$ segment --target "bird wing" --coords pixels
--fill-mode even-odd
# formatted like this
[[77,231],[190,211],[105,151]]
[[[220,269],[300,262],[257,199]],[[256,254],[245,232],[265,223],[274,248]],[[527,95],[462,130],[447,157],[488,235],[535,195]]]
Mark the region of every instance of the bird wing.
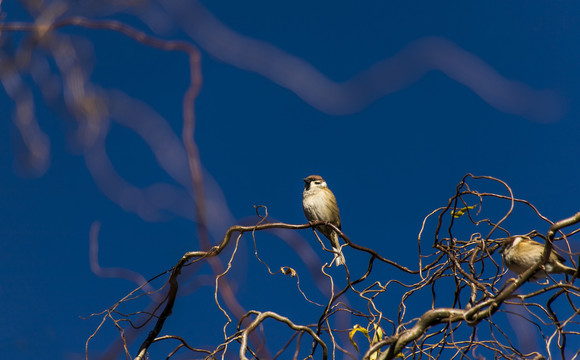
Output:
[[332,213],[332,218],[331,222],[334,224],[341,230],[341,221],[340,214],[335,196],[330,192],[329,210],[330,209],[336,209],[335,213],[331,211]]
[[[553,247],[550,255],[550,259],[553,261],[558,261],[564,264],[565,260]],[[543,250],[545,246],[545,244],[539,243],[534,241],[533,243],[530,243],[536,250],[540,255],[543,254]]]

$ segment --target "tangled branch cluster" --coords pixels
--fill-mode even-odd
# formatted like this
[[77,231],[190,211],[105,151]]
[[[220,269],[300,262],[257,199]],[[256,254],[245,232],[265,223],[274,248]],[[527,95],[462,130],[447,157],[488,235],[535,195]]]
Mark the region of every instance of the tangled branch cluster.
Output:
[[[332,285],[333,291],[326,304],[320,305],[320,317],[313,323],[297,324],[288,316],[271,311],[246,311],[240,316],[232,316],[237,307],[230,291],[224,289],[222,279],[228,278],[240,241],[253,239],[254,245],[261,232],[273,229],[306,229],[324,222],[299,225],[268,222],[264,215],[255,226],[232,226],[219,244],[206,251],[187,252],[171,271],[158,306],[148,317],[156,322],[137,354],[136,359],[144,359],[148,349],[156,342],[169,339],[179,339],[180,343],[169,356],[184,347],[207,358],[219,358],[234,351],[244,360],[248,355],[258,358],[271,358],[267,339],[273,335],[253,336],[266,321],[276,321],[290,328],[294,332],[273,357],[335,358],[339,351],[352,358],[360,356],[349,350],[349,340],[360,350],[356,336],[357,329],[368,337],[370,344],[363,353],[363,359],[424,358],[521,358],[538,359],[556,352],[568,358],[568,351],[577,351],[573,344],[580,342],[577,321],[579,288],[572,281],[550,278],[547,283],[534,288],[525,286],[527,280],[542,266],[542,261],[518,278],[508,281],[498,251],[500,244],[494,239],[499,231],[504,236],[510,233],[503,226],[520,206],[527,207],[550,226],[546,237],[534,230],[529,234],[544,237],[548,248],[551,243],[566,244],[575,231],[565,233],[564,229],[580,222],[580,213],[568,219],[553,223],[544,217],[527,201],[515,198],[506,183],[494,178],[467,175],[461,182],[446,206],[438,209],[425,218],[426,222],[438,215],[431,250],[427,255],[419,246],[418,270],[411,270],[371,249],[355,244],[345,233],[340,233],[348,247],[367,256],[366,271],[356,277],[351,275],[361,271],[357,263],[346,266],[344,279],[328,274],[328,263],[320,269]],[[214,304],[225,315],[223,342],[213,348],[196,348],[182,337],[162,335],[163,325],[172,312],[180,282],[180,274],[185,267],[218,258],[227,247],[233,247],[226,269],[214,277]],[[513,340],[516,329],[505,325],[505,316],[518,316],[539,330],[544,341],[545,352],[523,353]],[[114,321],[121,331],[120,323],[141,312],[126,316],[117,311],[119,306],[132,300],[137,289],[100,315]],[[469,180],[502,183],[507,194],[480,192],[470,189]],[[481,213],[495,200],[507,204],[507,211],[497,220],[481,217]],[[341,312],[351,316],[351,328],[338,328],[333,324]],[[396,297],[400,300],[397,312],[381,306],[385,299]],[[299,278],[295,269],[281,268],[284,274]],[[470,228],[487,231],[485,237],[479,232],[466,232]],[[379,264],[393,269],[385,276]],[[425,240],[423,228],[418,238],[420,246]],[[298,286],[306,301],[304,305],[313,304]],[[340,290],[333,289],[341,282],[345,283]],[[304,341],[305,335],[313,342]],[[350,340],[344,337],[350,331]],[[405,277],[412,281],[400,281]]]

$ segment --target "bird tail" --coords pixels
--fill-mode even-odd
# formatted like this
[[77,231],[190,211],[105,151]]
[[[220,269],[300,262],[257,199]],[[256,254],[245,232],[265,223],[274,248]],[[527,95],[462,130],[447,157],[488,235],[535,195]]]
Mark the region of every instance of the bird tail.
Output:
[[344,265],[345,265],[345,258],[340,247],[333,247],[333,249],[335,252],[334,259],[336,263],[337,266]]
[[576,274],[576,269],[572,268],[573,267],[564,266],[564,268],[563,269],[566,274],[570,276],[574,276],[575,272]]

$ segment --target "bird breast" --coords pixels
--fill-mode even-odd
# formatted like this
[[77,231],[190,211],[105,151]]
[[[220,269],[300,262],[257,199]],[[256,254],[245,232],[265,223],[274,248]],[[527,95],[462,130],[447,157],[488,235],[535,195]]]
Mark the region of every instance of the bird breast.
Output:
[[[505,261],[507,266],[513,271],[521,274],[529,268],[539,262],[542,256],[544,246],[540,244],[532,243],[525,247],[524,244],[519,243],[505,253]],[[546,265],[545,264],[547,272],[552,272],[553,268],[552,263],[557,261],[557,254],[552,253]]]
[[532,252],[528,252],[522,251],[518,254],[515,253],[514,249],[511,249],[511,251],[507,251],[504,258],[507,266],[513,271],[518,274],[525,272],[530,266],[532,266],[540,260],[536,253]]
[[309,220],[313,221],[317,220],[334,222],[338,216],[336,205],[336,201],[330,192],[320,190],[318,191],[305,191],[303,201],[303,209]]

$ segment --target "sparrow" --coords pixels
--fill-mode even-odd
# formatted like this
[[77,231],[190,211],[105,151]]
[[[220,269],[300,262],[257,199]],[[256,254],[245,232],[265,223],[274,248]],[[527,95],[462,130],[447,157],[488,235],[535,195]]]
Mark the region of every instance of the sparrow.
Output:
[[[323,178],[318,175],[311,175],[303,179],[305,184],[303,194],[303,210],[306,217],[309,222],[318,221],[325,221],[331,223],[341,230],[341,221],[336,199],[334,195]],[[345,261],[338,238],[338,233],[328,225],[320,225],[315,228],[322,233],[330,242],[335,254],[336,265],[344,265]]]
[[[501,251],[505,265],[512,271],[519,275],[523,273],[531,267],[540,261],[544,250],[544,244],[539,243],[526,236],[512,236],[503,240]],[[546,277],[546,272],[555,274],[564,273],[572,276],[576,273],[576,269],[564,265],[565,259],[553,249],[552,250],[548,260],[544,266],[544,271],[540,270],[533,275],[529,280],[540,280]]]

